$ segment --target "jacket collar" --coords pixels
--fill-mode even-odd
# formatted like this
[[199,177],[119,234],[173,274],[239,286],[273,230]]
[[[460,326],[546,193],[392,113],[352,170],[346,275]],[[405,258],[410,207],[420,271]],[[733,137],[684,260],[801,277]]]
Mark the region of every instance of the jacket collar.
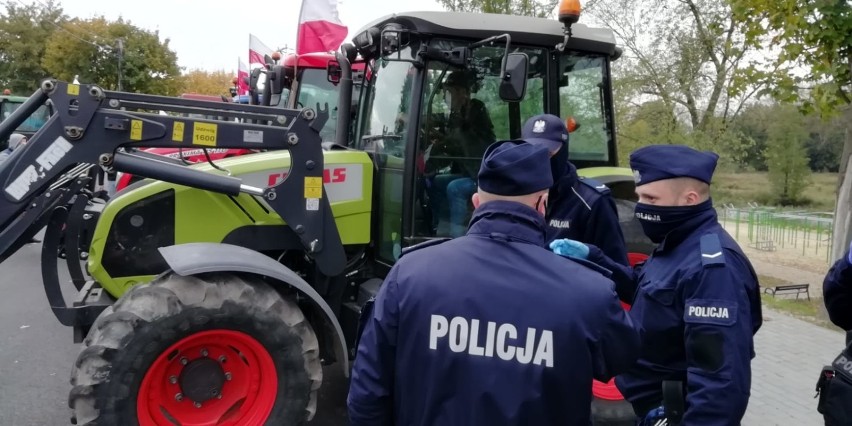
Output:
[[544,247],[546,223],[543,217],[537,211],[532,208],[516,202],[496,200],[482,204],[474,212],[467,234],[482,236],[494,239],[501,239],[507,241],[518,241]]
[[664,252],[672,250],[685,240],[690,236],[696,234],[700,234],[703,229],[710,226],[718,221],[717,216],[717,211],[712,208],[699,215],[687,221],[680,226],[669,232],[660,244],[655,251]]

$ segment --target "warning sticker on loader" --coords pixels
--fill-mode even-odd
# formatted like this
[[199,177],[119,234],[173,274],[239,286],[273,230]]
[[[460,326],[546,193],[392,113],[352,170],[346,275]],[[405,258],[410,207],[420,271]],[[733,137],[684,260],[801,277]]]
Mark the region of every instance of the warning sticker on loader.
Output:
[[131,125],[130,138],[131,140],[140,141],[142,138],[143,122],[140,120],[131,120]]
[[322,198],[323,181],[322,177],[305,177],[304,198]]
[[67,89],[67,94],[73,96],[78,96],[79,94],[79,85],[77,84],[68,84]]
[[217,142],[217,125],[210,123],[194,123],[193,130],[193,144],[197,145],[212,146],[216,146]]
[[173,127],[173,131],[172,140],[176,142],[183,142],[184,134],[185,122],[175,121]]
[[306,200],[306,210],[309,211],[318,211],[319,209],[319,203],[320,199],[318,198],[309,198],[307,199]]

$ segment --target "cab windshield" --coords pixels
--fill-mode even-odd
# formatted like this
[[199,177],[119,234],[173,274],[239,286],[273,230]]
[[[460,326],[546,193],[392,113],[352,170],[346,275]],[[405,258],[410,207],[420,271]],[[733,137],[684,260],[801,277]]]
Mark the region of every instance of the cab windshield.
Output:
[[[47,106],[41,106],[15,130],[20,133],[31,134],[37,132],[46,122],[49,118],[49,110]],[[19,102],[14,102],[7,100],[3,100],[0,104],[0,113],[3,121],[7,118],[17,109],[23,104]]]
[[335,138],[337,119],[338,105],[337,106],[339,94],[335,85],[328,81],[326,69],[312,68],[306,68],[301,71],[301,78],[299,82],[296,103],[296,108],[310,107],[318,110],[326,108],[326,103],[329,110],[329,118],[320,132],[323,141],[333,141]]
[[569,150],[569,159],[579,167],[590,165],[607,165],[611,164],[612,130],[610,126],[611,118],[607,116],[605,105],[609,100],[605,98],[606,89],[609,84],[605,77],[607,75],[605,67],[607,63],[605,56],[593,54],[580,54],[574,53],[560,57],[559,73],[559,84],[560,116],[564,119],[572,117],[578,126],[570,135]]

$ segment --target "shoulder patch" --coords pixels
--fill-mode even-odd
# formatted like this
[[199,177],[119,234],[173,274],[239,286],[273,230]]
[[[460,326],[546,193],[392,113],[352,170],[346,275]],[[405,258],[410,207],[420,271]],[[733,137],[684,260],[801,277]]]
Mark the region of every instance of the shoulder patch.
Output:
[[443,243],[452,239],[453,238],[436,238],[417,244],[403,248],[401,252],[400,257],[401,258],[407,254],[412,252],[418,250],[428,247],[437,245]]
[[609,188],[606,185],[599,181],[591,178],[587,178],[583,177],[579,181],[593,189],[597,192],[603,194],[607,194],[611,192]]
[[700,242],[700,248],[702,265],[706,267],[711,266],[725,266],[725,259],[720,240],[717,234],[711,234],[702,235]]
[[701,324],[709,324],[726,326],[730,326],[736,323],[737,319],[737,307],[736,303],[725,300],[703,299],[687,300],[684,309],[684,320],[686,323]]

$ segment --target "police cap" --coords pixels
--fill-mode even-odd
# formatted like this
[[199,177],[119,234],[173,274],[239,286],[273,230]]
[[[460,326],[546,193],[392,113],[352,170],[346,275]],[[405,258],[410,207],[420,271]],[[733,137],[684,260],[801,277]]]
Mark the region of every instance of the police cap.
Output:
[[478,185],[482,190],[492,194],[507,196],[515,196],[526,195],[550,188],[554,184],[549,168],[549,154],[546,148],[519,140],[510,140],[508,141],[499,141],[489,146],[485,151],[478,176]]
[[689,177],[710,184],[719,156],[711,151],[699,151],[685,145],[650,145],[639,148],[630,154],[629,162],[634,175],[634,180],[637,186],[642,185],[659,180],[682,177]]
[[564,146],[569,141],[569,132],[564,122],[557,116],[550,114],[541,114],[532,117],[526,121],[523,127],[521,137],[526,141],[532,144],[541,145],[545,146],[551,153],[555,152]]

